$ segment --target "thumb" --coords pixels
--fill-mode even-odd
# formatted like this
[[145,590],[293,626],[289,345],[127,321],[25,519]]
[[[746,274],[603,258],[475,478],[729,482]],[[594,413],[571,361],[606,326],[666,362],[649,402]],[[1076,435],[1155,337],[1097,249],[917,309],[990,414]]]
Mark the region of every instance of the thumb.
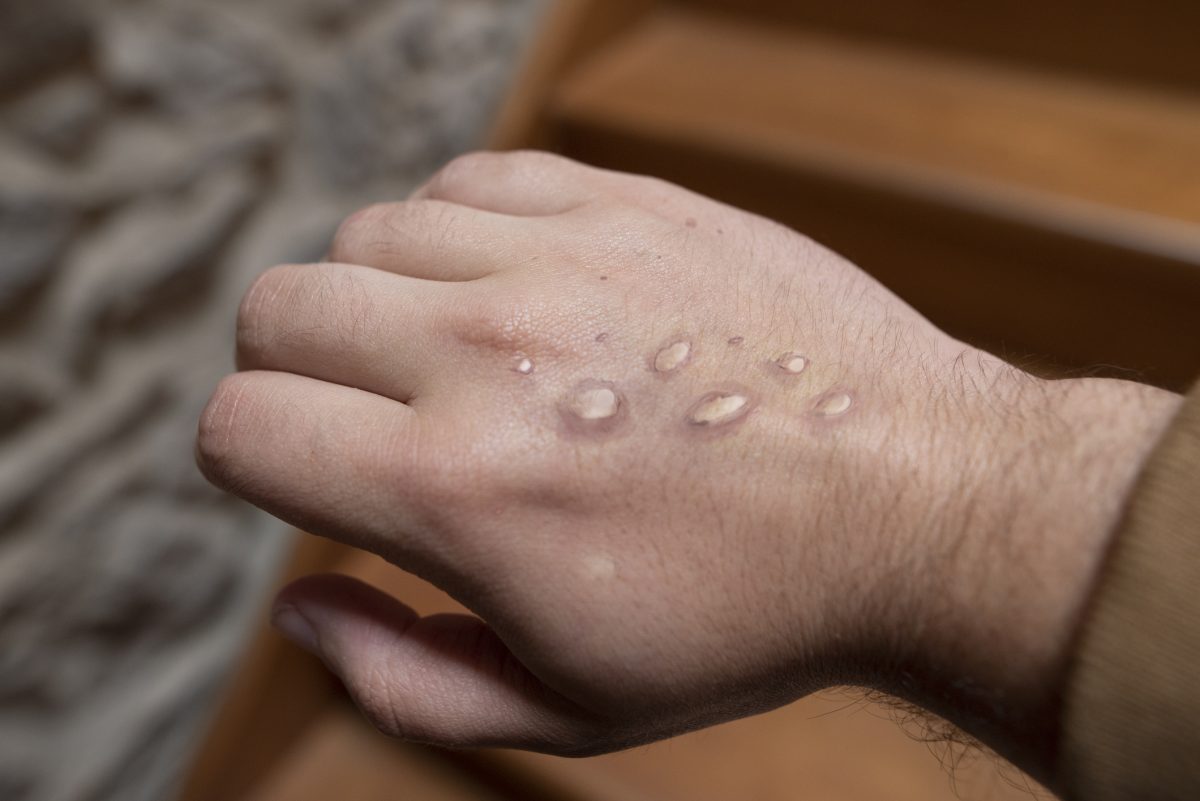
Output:
[[490,627],[480,619],[463,614],[442,614],[423,617],[387,594],[351,577],[330,574],[306,577],[291,584],[278,594],[272,613],[272,624],[298,645],[316,654],[339,676],[357,705],[377,728],[397,738],[450,747],[503,746],[566,755],[590,754],[601,740],[598,720],[580,707],[552,691],[518,661]]

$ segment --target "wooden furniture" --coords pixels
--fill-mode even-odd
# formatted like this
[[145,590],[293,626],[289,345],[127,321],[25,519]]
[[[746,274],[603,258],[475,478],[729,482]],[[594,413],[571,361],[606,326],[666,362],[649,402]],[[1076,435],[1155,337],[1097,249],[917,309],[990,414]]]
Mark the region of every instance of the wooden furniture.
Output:
[[[596,164],[659,175],[789,224],[849,256],[950,332],[1044,372],[1111,372],[1181,389],[1200,372],[1200,66],[1193,51],[1200,6],[1184,2],[983,5],[927,0],[881,8],[879,3],[752,0],[566,0],[552,6],[523,74],[498,117],[494,147],[544,146]],[[716,801],[806,799],[949,801],[957,796],[938,760],[897,728],[878,707],[835,696],[806,699],[777,712],[626,753],[580,761],[501,751],[449,755],[384,740],[367,730],[321,668],[271,634],[263,625],[183,789],[186,801],[350,798]],[[336,570],[364,577],[425,612],[455,607],[442,593],[370,556],[313,538],[302,538],[288,573]],[[965,799],[1028,798],[987,768],[958,774]]]

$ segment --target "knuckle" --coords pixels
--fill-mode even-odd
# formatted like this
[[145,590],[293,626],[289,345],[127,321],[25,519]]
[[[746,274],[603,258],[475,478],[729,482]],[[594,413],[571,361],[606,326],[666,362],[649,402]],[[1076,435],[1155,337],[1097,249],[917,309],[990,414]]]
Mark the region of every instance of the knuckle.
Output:
[[536,360],[557,359],[576,350],[581,331],[588,327],[596,313],[591,309],[541,296],[536,291],[519,293],[493,286],[462,293],[456,304],[446,309],[444,323],[446,330],[462,344],[489,356],[497,354],[512,356],[520,353]]
[[521,310],[512,308],[509,304],[497,298],[488,299],[473,297],[460,302],[450,313],[452,329],[461,340],[468,345],[502,351],[520,348],[522,344],[522,333],[526,328]]
[[255,279],[243,297],[238,309],[236,321],[236,345],[239,361],[259,355],[263,352],[271,336],[270,325],[271,313],[274,305],[291,280],[295,268],[289,265],[282,265],[266,270]]
[[377,237],[379,230],[393,217],[397,214],[400,203],[376,203],[358,210],[343,220],[336,230],[329,248],[329,261],[355,262]]
[[201,414],[198,425],[195,452],[196,463],[203,475],[215,484],[227,488],[236,480],[236,470],[233,457],[239,429],[244,397],[249,390],[249,376],[238,373],[222,378]]
[[559,155],[542,151],[529,150],[505,151],[473,151],[455,157],[438,170],[429,181],[435,195],[443,192],[452,194],[456,188],[467,186],[481,180],[493,180],[498,177],[525,176],[559,170],[573,163],[568,159]]
[[441,167],[430,180],[431,185],[436,188],[447,188],[464,184],[478,179],[481,175],[486,174],[498,159],[504,158],[504,154],[486,151],[472,151],[455,157]]
[[531,171],[555,171],[578,164],[567,157],[554,153],[537,150],[517,150],[502,154],[513,167]]

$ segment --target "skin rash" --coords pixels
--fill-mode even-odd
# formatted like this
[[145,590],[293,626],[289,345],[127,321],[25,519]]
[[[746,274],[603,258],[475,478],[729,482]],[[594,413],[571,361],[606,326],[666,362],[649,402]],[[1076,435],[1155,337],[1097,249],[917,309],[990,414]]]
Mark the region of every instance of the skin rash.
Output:
[[[559,404],[559,412],[569,434],[605,434],[616,431],[628,412],[629,403],[613,382],[591,379],[576,385]],[[749,389],[733,388],[717,388],[702,394],[691,402],[683,416],[687,427],[698,430],[720,428],[745,419],[758,403]],[[664,374],[682,371],[693,361],[694,351],[690,340],[676,339],[657,349],[648,361],[654,373]],[[817,396],[810,407],[813,416],[823,418],[842,417],[854,406],[850,392],[835,388]],[[788,376],[799,376],[810,364],[808,357],[788,351],[771,360],[773,368]],[[519,357],[515,370],[524,375],[533,373],[533,362],[526,357]]]

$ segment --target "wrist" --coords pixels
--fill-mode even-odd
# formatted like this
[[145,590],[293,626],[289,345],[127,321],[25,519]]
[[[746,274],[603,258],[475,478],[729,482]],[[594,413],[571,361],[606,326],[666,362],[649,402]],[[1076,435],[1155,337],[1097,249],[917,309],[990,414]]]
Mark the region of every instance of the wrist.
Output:
[[917,556],[909,559],[909,622],[892,621],[904,642],[894,642],[886,688],[943,715],[1041,779],[1049,774],[1057,741],[1057,720],[1072,644],[1125,503],[1145,459],[1179,404],[1178,396],[1142,385],[1106,379],[1043,381],[1006,366],[994,368],[984,381],[958,382],[959,395],[935,415],[940,456],[930,463],[936,477],[928,482],[938,492],[912,528],[909,542]]

